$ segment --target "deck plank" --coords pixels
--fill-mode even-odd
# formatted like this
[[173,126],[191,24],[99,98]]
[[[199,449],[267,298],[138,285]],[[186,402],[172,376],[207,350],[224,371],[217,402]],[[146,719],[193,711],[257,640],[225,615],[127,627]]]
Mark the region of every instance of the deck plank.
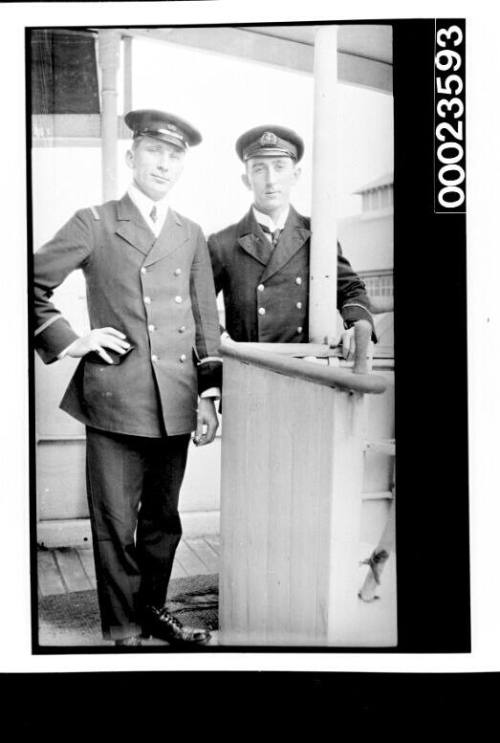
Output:
[[42,550],[38,552],[38,584],[39,590],[42,596],[66,593],[66,588],[63,582],[52,551]]
[[[49,550],[42,550],[38,552],[38,590],[41,597],[75,591],[96,589],[95,565],[92,549],[81,547],[75,548],[61,548]],[[188,577],[194,575],[218,573],[219,567],[220,540],[218,535],[207,535],[182,540],[177,550],[171,575],[172,579]]]
[[206,535],[203,537],[208,544],[214,551],[219,558],[220,554],[220,535]]
[[185,540],[181,540],[177,549],[177,556],[179,561],[185,569],[189,576],[203,574],[207,574],[208,572],[206,567],[204,564],[192,549],[188,545]]
[[92,588],[96,588],[96,580],[95,565],[93,553],[93,549],[84,548],[80,547],[75,549],[83,566],[84,571],[92,587]]
[[188,574],[176,555],[173,566],[171,576],[172,579],[188,577]]
[[75,549],[69,548],[60,548],[54,550],[55,559],[61,572],[65,583],[69,591],[79,591],[92,589],[92,585],[83,568],[82,563]]
[[205,540],[202,536],[186,540],[188,545],[196,554],[206,567],[209,574],[213,574],[218,573],[219,567],[219,561],[218,556]]

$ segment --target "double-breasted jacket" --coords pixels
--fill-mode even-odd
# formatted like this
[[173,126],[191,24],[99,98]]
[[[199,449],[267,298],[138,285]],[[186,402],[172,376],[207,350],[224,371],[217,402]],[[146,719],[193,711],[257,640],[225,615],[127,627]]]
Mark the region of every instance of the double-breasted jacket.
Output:
[[[251,209],[242,220],[209,237],[208,244],[214,275],[216,293],[223,292],[225,309],[225,328],[233,340],[243,342],[290,342],[299,343],[308,341],[308,313],[310,230],[310,219],[299,214],[290,206],[290,212],[277,244],[272,250]],[[362,317],[372,322],[365,285],[354,271],[338,246],[337,305],[347,327]]]
[[199,226],[169,208],[161,234],[156,238],[129,197],[125,195],[121,200],[78,211],[34,256],[35,304],[35,346],[45,363],[52,363],[78,335],[50,301],[51,294],[72,270],[82,269],[86,282],[88,310],[91,328],[113,327],[124,333],[133,349],[116,364],[110,365],[89,355],[82,358],[61,403],[63,409],[86,425],[112,432],[151,437],[189,433],[196,427],[197,395],[207,388],[220,385],[219,330],[214,285],[206,243]]

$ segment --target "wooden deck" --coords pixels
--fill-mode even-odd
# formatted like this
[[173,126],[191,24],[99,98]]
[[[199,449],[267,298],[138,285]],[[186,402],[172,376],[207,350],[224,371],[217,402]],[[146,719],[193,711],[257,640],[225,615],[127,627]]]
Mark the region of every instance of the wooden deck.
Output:
[[[95,575],[92,548],[38,549],[38,590],[39,598],[95,589]],[[366,628],[368,639],[366,646],[394,646],[397,637],[396,618],[396,572],[395,555],[392,554],[383,576],[379,593],[382,600],[371,603],[357,602],[357,621]],[[172,575],[173,579],[195,575],[219,573],[220,535],[206,535],[183,539],[178,547]],[[55,641],[51,634],[51,642],[44,642],[42,635],[41,644],[60,645],[78,645],[82,644],[103,645],[108,644],[97,635],[91,642],[83,640],[69,630]],[[359,555],[360,561],[370,554],[374,545],[362,544]],[[357,588],[361,586],[367,571],[367,567],[360,564]],[[210,644],[216,646],[219,641],[218,632],[213,632]],[[142,643],[147,646],[162,644],[159,640],[151,639]]]
[[[41,597],[72,592],[95,589],[96,585],[93,553],[91,548],[73,548],[68,547],[55,549],[39,549],[37,554],[38,562],[38,592]],[[200,575],[214,574],[219,572],[220,539],[218,535],[207,535],[194,538],[182,539],[178,547],[172,573],[172,578],[179,578]]]

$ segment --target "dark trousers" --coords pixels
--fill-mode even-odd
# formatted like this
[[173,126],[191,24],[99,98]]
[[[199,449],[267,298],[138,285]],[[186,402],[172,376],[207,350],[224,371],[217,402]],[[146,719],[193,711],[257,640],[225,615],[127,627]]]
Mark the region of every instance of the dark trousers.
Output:
[[178,509],[179,493],[185,470],[190,435],[156,438],[148,438],[109,433],[87,427],[87,491],[92,529],[98,596],[103,634],[106,639],[118,639],[140,633],[140,616],[142,607],[149,604],[159,607],[164,606],[175,553],[182,532]]

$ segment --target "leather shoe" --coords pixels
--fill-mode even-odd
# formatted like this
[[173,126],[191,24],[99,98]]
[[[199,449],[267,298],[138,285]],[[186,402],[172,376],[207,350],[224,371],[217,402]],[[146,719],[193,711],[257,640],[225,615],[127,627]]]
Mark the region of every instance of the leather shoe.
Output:
[[134,647],[141,646],[142,644],[140,637],[136,636],[127,637],[115,640],[115,646],[128,647]]
[[206,644],[210,638],[210,633],[208,630],[200,629],[184,626],[165,608],[158,609],[152,606],[147,606],[144,612],[142,638],[148,638],[151,636],[166,641],[171,645],[199,645]]

